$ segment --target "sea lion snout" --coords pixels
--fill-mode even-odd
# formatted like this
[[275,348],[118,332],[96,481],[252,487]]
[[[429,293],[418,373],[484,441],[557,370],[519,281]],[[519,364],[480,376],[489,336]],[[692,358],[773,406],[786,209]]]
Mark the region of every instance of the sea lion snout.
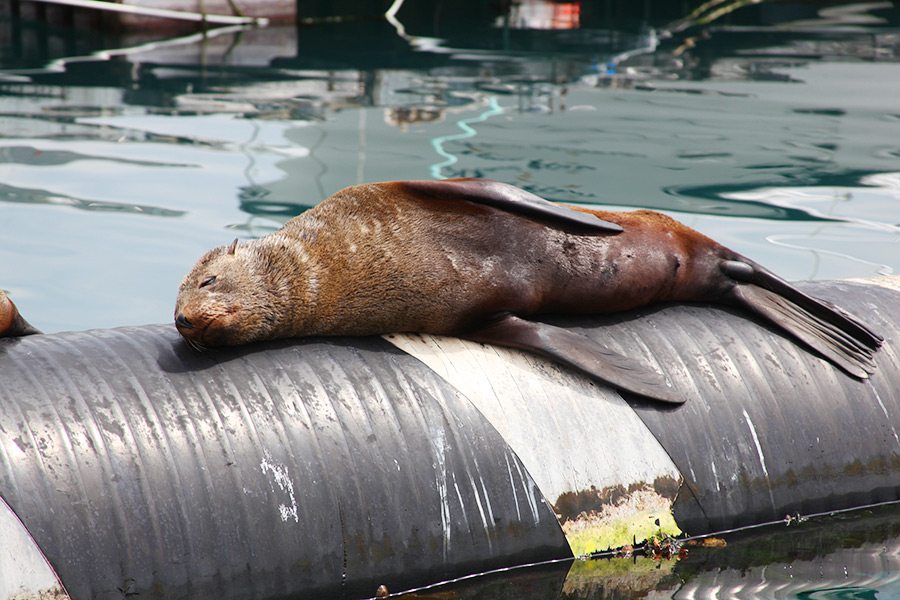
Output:
[[179,333],[194,347],[198,349],[204,349],[209,346],[217,346],[229,343],[228,339],[233,334],[229,330],[229,325],[233,324],[235,314],[217,310],[212,314],[202,306],[185,305],[175,316],[175,326]]
[[190,330],[194,328],[193,325],[183,313],[179,313],[175,318],[176,327],[179,331],[184,330]]
[[177,330],[186,341],[194,348],[198,350],[204,350],[208,344],[204,338],[209,321],[202,321],[192,314],[190,318],[183,312],[180,309],[176,314],[174,321]]
[[202,341],[203,332],[195,328],[194,324],[180,311],[175,318],[175,325],[177,330],[189,345],[196,350],[202,351],[206,349],[206,344]]

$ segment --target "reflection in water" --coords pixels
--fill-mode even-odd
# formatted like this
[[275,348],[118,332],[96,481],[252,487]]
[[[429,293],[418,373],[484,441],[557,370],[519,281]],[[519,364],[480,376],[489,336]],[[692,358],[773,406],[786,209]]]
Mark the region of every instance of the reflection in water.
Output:
[[495,97],[489,97],[487,110],[473,118],[460,120],[455,123],[462,131],[461,133],[438,137],[431,140],[432,145],[438,155],[446,159],[431,166],[430,171],[431,176],[436,179],[444,179],[443,169],[457,163],[459,158],[444,149],[444,144],[474,137],[477,133],[472,124],[483,122],[491,117],[502,113],[504,109],[498,104]]
[[[779,186],[789,179],[795,184],[826,185],[830,177],[880,172],[884,161],[852,149],[856,164],[844,164],[840,140],[826,133],[827,143],[806,142],[807,132],[791,133],[793,114],[820,119],[803,129],[827,131],[838,117],[853,128],[855,117],[842,108],[797,106],[804,94],[783,93],[774,103],[762,102],[755,91],[713,89],[705,85],[667,85],[669,79],[759,80],[761,71],[782,73],[791,80],[805,54],[789,45],[810,36],[840,39],[841,51],[856,57],[872,46],[879,33],[805,31],[768,29],[765,36],[748,37],[744,28],[679,39],[660,47],[657,30],[645,27],[639,32],[587,29],[573,5],[532,2],[514,6],[512,12],[483,20],[493,26],[476,32],[450,27],[439,37],[414,35],[413,29],[429,29],[415,12],[405,27],[403,3],[395,3],[386,22],[333,24],[302,32],[282,31],[275,38],[296,46],[292,59],[277,55],[281,48],[268,45],[271,29],[240,32],[240,37],[183,38],[180,45],[147,45],[92,56],[91,73],[77,74],[82,60],[56,61],[45,69],[12,70],[8,73],[29,73],[32,81],[78,83],[128,76],[119,84],[131,89],[123,100],[169,114],[228,113],[254,120],[266,119],[285,123],[314,122],[328,137],[341,134],[340,113],[355,107],[385,107],[384,121],[414,137],[426,135],[439,160],[426,167],[430,176],[485,176],[513,182],[555,200],[668,209],[681,212],[757,218],[816,220],[804,211],[734,200],[727,192],[735,185],[748,189]],[[324,193],[364,179],[362,141],[372,138],[371,126],[358,127],[356,177],[317,182]],[[518,115],[512,128],[498,122],[474,144],[475,131],[467,125],[505,113]],[[602,89],[651,91],[635,103],[609,103],[617,97],[595,92]],[[322,199],[269,198],[274,205],[304,207]],[[642,168],[639,178],[619,178],[621,190],[610,184],[606,174],[635,172]],[[582,25],[575,35],[555,26],[563,13],[570,15],[567,23]],[[127,74],[109,56],[139,57]],[[723,119],[696,119],[697,110],[724,111]],[[887,131],[869,147],[896,147]],[[451,116],[463,133],[436,128]],[[859,23],[861,9],[840,14],[845,22]],[[299,186],[287,171],[283,188],[296,190]],[[698,14],[689,23],[704,23],[712,17]],[[871,17],[866,23],[889,24],[884,17]],[[248,182],[244,187],[255,189],[267,182]],[[189,144],[190,134],[172,142]],[[28,96],[28,88],[19,84],[18,93]],[[682,22],[663,32],[686,28]],[[680,99],[683,93],[704,97]],[[490,103],[487,113],[475,108]],[[680,137],[689,130],[694,141]],[[772,122],[760,128],[760,118]],[[252,211],[256,203],[242,205]]]
[[20,189],[0,183],[0,202],[56,205],[89,211],[143,214],[152,216],[179,217],[184,215],[185,211],[167,209],[153,206],[80,199],[36,189]]
[[877,596],[877,590],[861,587],[847,586],[799,592],[796,597],[801,600],[876,600]]
[[748,532],[726,534],[717,538],[706,538],[687,543],[687,556],[677,560],[663,560],[639,556],[617,558],[612,552],[606,557],[586,560],[560,561],[467,578],[456,582],[422,588],[399,598],[469,598],[483,600],[631,600],[637,598],[688,600],[694,598],[742,600],[786,600],[796,598],[821,600],[891,598],[900,595],[900,516],[893,504],[873,509],[811,519],[799,524],[773,526]]

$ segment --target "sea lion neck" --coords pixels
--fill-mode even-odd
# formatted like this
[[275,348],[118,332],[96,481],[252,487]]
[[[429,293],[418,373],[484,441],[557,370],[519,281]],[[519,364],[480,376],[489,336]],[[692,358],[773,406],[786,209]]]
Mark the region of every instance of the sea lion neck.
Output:
[[315,223],[311,228],[298,227],[284,228],[268,236],[254,240],[248,244],[248,249],[255,254],[257,265],[257,275],[263,283],[278,322],[272,324],[279,330],[286,330],[297,336],[313,334],[319,320],[314,314],[319,303],[320,279],[324,266],[312,240],[317,238]]

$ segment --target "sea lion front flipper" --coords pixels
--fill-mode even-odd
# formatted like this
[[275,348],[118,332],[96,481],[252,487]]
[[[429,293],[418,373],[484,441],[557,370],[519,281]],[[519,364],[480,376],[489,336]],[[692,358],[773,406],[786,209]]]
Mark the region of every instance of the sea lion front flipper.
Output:
[[485,179],[471,178],[461,178],[434,181],[422,180],[395,182],[418,196],[447,200],[465,200],[528,216],[544,218],[579,226],[605,233],[620,233],[623,229],[620,225],[602,220],[591,214],[578,211],[548,201],[536,195],[509,184]]
[[614,387],[656,400],[678,404],[685,402],[660,373],[639,361],[623,356],[584,336],[553,325],[525,320],[513,315],[507,315],[465,335],[466,339],[531,351],[577,369]]

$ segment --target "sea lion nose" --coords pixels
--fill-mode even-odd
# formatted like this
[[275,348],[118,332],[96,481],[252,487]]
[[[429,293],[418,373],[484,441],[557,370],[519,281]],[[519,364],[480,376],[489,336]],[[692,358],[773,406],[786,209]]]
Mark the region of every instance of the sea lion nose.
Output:
[[180,329],[193,329],[193,325],[187,318],[183,313],[180,313],[176,316],[175,321],[176,326]]

